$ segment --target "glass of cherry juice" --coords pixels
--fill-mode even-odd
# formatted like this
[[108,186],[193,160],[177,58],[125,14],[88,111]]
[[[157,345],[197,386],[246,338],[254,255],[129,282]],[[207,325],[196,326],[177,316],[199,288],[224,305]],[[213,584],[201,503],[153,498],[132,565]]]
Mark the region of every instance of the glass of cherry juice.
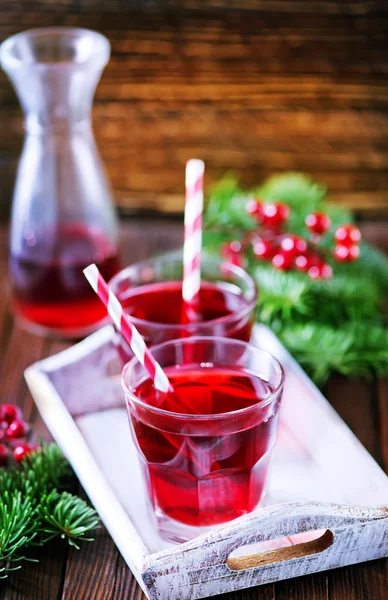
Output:
[[[210,256],[203,256],[201,260],[201,283],[197,316],[194,322],[187,323],[182,298],[183,265],[181,252],[175,252],[136,263],[121,271],[109,281],[109,285],[149,346],[182,337],[214,335],[249,341],[255,317],[257,294],[256,284],[249,274],[242,268]],[[116,337],[122,359],[126,362],[134,355],[120,335]]]
[[255,509],[263,497],[270,457],[276,438],[279,409],[284,380],[284,372],[279,362],[267,352],[240,340],[216,337],[191,337],[167,342],[151,348],[151,352],[164,369],[173,387],[173,392],[164,393],[156,390],[144,367],[134,358],[124,366],[122,380],[130,421],[132,435],[139,455],[142,470],[161,536],[165,539],[178,542],[185,541],[205,531],[211,526],[230,521]]

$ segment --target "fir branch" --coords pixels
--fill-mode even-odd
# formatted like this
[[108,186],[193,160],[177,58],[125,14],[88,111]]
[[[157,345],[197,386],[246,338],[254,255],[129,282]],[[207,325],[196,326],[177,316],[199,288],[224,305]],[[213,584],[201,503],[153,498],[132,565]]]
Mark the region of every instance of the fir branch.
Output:
[[0,576],[3,578],[8,570],[15,570],[6,563],[19,561],[25,558],[22,554],[22,550],[31,543],[37,534],[35,520],[35,511],[33,505],[28,497],[23,497],[21,492],[19,491],[11,495],[8,490],[2,493],[0,504]]
[[380,313],[379,308],[380,296],[379,291],[373,281],[365,281],[365,278],[357,277],[353,274],[347,276],[336,273],[332,279],[311,281],[305,275],[306,283],[306,303],[309,307],[308,313],[312,320],[322,323],[329,323],[333,325],[340,325],[347,321],[356,321],[378,319]]
[[205,211],[204,219],[207,226],[224,227],[253,229],[255,226],[255,222],[245,210],[245,207],[249,194],[243,191],[239,185],[237,179],[231,175],[226,176],[218,183],[211,188],[210,196]]
[[22,486],[22,483],[20,475],[20,471],[17,469],[8,469],[0,468],[0,488],[2,495],[0,498],[1,501],[5,500],[7,491],[9,496],[21,490]]
[[299,208],[304,205],[307,210],[317,210],[326,193],[326,188],[305,175],[301,173],[292,172],[282,174],[273,176],[268,179],[262,184],[253,190],[253,194],[268,201],[280,201],[288,203],[291,208]]
[[309,313],[309,306],[306,300],[308,300],[306,290],[306,279],[301,273],[286,273],[282,271],[276,271],[269,265],[263,262],[259,264],[256,260],[257,265],[249,270],[258,285],[259,294],[258,297],[258,316],[260,321],[269,324],[276,318],[281,318],[286,320],[301,315],[307,316]]
[[89,531],[96,528],[99,522],[98,516],[95,510],[89,506],[80,498],[72,495],[67,492],[58,493],[56,490],[43,497],[37,511],[41,519],[40,536],[43,542],[45,542],[57,536],[67,540],[70,545],[78,549],[77,541],[92,541],[93,539],[84,535]]
[[385,303],[384,308],[388,312],[386,293],[388,290],[388,263],[387,256],[382,252],[376,248],[365,243],[362,242],[360,258],[353,264],[353,268],[349,267],[349,265],[341,265],[341,272],[349,272],[351,269],[354,276],[367,278],[373,282],[384,294],[384,299]]
[[42,447],[26,456],[21,465],[20,478],[20,483],[25,491],[33,501],[38,502],[43,494],[46,494],[54,488],[59,488],[64,478],[69,472],[69,465],[56,444],[43,444]]
[[0,577],[5,577],[8,572],[15,569],[13,563],[26,559],[23,553],[24,549],[32,545],[42,545],[57,535],[67,540],[70,545],[78,548],[77,542],[92,540],[86,534],[98,525],[98,514],[80,498],[59,490],[63,487],[63,480],[69,472],[69,465],[55,444],[49,444],[29,454],[24,458],[20,467],[15,466],[8,469],[0,469]]
[[384,254],[365,243],[360,243],[361,257],[355,262],[342,264],[330,259],[335,243],[333,234],[338,225],[353,221],[353,214],[343,206],[335,205],[326,201],[326,189],[301,173],[286,173],[271,178],[249,192],[243,190],[236,179],[230,176],[223,179],[212,190],[205,213],[204,248],[213,254],[218,254],[221,246],[234,239],[243,240],[244,234],[257,228],[253,219],[247,214],[245,206],[248,198],[256,197],[264,201],[280,201],[289,204],[292,213],[286,227],[288,232],[306,237],[305,217],[312,212],[318,210],[328,214],[332,222],[331,231],[318,243],[334,271],[333,278],[323,281],[314,281],[305,274],[294,270],[285,272],[274,269],[269,262],[257,260],[249,248],[245,252],[247,269],[257,282],[259,290],[257,319],[273,328],[298,361],[302,363],[316,382],[322,383],[332,369],[348,375],[387,374],[387,357],[386,353],[387,333],[382,324],[388,312],[388,260]]
[[331,371],[334,370],[347,376],[364,376],[369,377],[374,374],[378,376],[388,376],[388,332],[380,323],[355,322],[346,324],[340,327],[332,327],[315,323],[301,324],[286,324],[278,322],[273,327],[283,343],[312,377],[317,384],[322,385],[327,379]]
[[374,283],[366,285],[364,279],[354,277],[337,275],[330,280],[321,281],[317,280],[312,280],[304,274],[296,271],[286,272],[273,269],[269,263],[252,261],[249,270],[258,285],[259,291],[258,305],[259,313],[259,320],[271,326],[272,319],[281,318],[285,320],[296,319],[312,320],[317,322],[340,325],[345,321],[379,318],[379,293]]

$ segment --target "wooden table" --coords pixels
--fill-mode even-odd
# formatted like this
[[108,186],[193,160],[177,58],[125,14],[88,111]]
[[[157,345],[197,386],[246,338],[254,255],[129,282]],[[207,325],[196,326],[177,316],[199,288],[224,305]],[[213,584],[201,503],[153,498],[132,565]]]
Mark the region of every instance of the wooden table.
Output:
[[[139,600],[145,597],[104,527],[96,532],[95,543],[84,543],[79,552],[59,542],[55,542],[33,553],[40,563],[25,563],[22,570],[14,573],[0,585],[0,600]],[[388,593],[388,559],[371,562],[219,596],[220,600],[386,600]],[[16,402],[23,408],[26,419],[31,421],[39,432],[47,434],[27,390],[22,371],[33,362],[67,347],[67,343],[38,337],[24,331],[13,321],[4,284],[7,273],[7,234],[4,228],[0,232],[0,277],[3,285],[0,300],[0,362],[1,402]],[[327,384],[325,392],[335,408],[378,462],[388,471],[388,383],[384,381],[349,380],[335,375]],[[175,247],[181,242],[181,224],[132,221],[123,226],[122,234],[123,250],[129,263],[148,256],[154,252]],[[381,224],[364,226],[364,235],[384,247],[388,241],[388,228]]]

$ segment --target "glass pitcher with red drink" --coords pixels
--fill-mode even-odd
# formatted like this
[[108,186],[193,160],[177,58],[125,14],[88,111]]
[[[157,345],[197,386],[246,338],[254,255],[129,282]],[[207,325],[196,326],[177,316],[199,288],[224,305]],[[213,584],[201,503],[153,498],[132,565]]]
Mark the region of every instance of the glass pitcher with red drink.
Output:
[[13,292],[13,306],[16,314],[28,327],[44,333],[51,332],[65,336],[78,336],[88,333],[107,313],[84,277],[82,269],[92,262],[96,263],[104,277],[109,278],[119,269],[118,254],[118,226],[113,206],[111,191],[96,146],[91,125],[91,109],[94,92],[102,71],[109,59],[110,47],[108,40],[96,32],[75,28],[39,28],[18,34],[3,42],[0,48],[0,62],[14,86],[25,114],[26,137],[18,169],[13,202],[10,244],[10,267]]

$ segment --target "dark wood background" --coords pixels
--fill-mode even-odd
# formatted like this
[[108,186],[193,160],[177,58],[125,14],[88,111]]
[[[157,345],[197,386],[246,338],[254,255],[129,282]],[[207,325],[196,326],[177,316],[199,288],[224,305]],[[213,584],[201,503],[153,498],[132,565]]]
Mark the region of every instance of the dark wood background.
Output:
[[[183,205],[184,163],[194,156],[205,159],[207,185],[232,168],[239,173],[246,184],[252,184],[268,174],[290,169],[308,172],[329,186],[333,200],[347,203],[359,210],[388,210],[388,2],[384,0],[42,0],[0,0],[0,40],[27,28],[48,25],[86,26],[104,33],[112,43],[112,57],[97,90],[94,115],[96,137],[114,186],[117,201],[121,207],[179,212]],[[0,204],[3,215],[7,211],[23,137],[21,112],[12,89],[3,72],[0,76]]]

